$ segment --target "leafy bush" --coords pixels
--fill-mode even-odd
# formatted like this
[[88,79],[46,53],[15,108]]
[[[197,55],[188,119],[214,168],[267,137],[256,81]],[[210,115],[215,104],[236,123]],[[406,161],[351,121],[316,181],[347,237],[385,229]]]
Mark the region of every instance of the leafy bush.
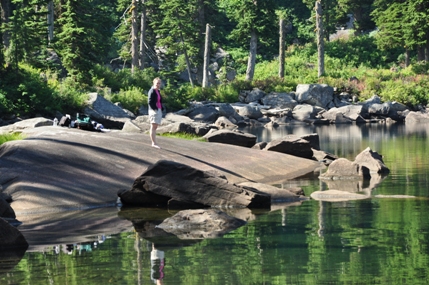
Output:
[[142,105],[147,106],[148,104],[148,100],[147,96],[144,91],[140,88],[132,86],[131,88],[124,90],[121,89],[119,92],[111,94],[110,96],[106,96],[106,99],[112,102],[121,102],[122,107],[136,114],[137,114],[139,109]]
[[409,106],[420,104],[427,104],[429,100],[429,80],[426,78],[406,78],[399,80],[382,82],[382,88],[380,94],[381,98],[386,101],[395,101],[400,102]]
[[28,65],[20,65],[18,70],[12,70],[4,74],[0,84],[1,96],[1,100],[7,110],[7,113],[21,115],[34,116],[38,114],[52,114],[55,110],[57,103],[55,90],[53,90],[41,76],[42,72],[39,70]]
[[24,139],[24,136],[22,134],[18,133],[8,133],[6,134],[0,134],[0,145],[1,145],[6,142],[16,140],[20,140]]
[[416,74],[428,74],[429,68],[429,62],[423,61],[419,62],[418,62],[411,65],[411,70]]

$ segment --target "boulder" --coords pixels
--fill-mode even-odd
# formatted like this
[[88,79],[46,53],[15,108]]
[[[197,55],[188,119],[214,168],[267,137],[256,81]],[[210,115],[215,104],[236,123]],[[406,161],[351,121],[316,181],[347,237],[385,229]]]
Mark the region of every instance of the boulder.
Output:
[[266,147],[267,143],[268,142],[261,142],[257,143],[251,148],[255,149],[262,150]]
[[[252,188],[237,185],[229,183],[225,177],[210,171],[202,171],[194,168],[187,165],[172,161],[161,160],[149,167],[149,169],[136,179],[130,191],[141,191],[151,193],[144,202],[143,205],[149,205],[152,199],[152,195],[157,195],[179,201],[197,203],[203,206],[265,208],[270,207],[271,199],[269,195],[259,192]],[[124,205],[134,202],[127,199],[127,191],[122,191],[117,194]],[[162,197],[156,201],[162,201]],[[138,197],[142,198],[143,194]]]
[[237,128],[238,126],[232,122],[226,117],[224,116],[222,116],[218,118],[214,124],[216,126],[219,128]]
[[310,143],[310,147],[317,150],[320,150],[320,144],[319,135],[317,133],[313,133],[311,134],[307,134],[299,137],[309,142]]
[[237,113],[233,107],[232,108],[231,104],[225,103],[218,103],[220,104],[215,104],[215,108],[218,110],[219,114],[219,116],[232,117],[234,117]]
[[383,161],[382,156],[377,153],[378,152],[372,151],[368,146],[366,149],[356,156],[355,161],[362,169],[364,167],[368,169],[370,174],[388,174],[390,171],[386,166]]
[[405,123],[409,124],[410,123],[429,123],[429,112],[425,111],[412,111],[408,113],[405,118]]
[[296,88],[296,101],[301,104],[307,104],[321,107],[328,110],[333,100],[333,94],[334,90],[333,87],[329,86],[325,84],[298,84]]
[[366,178],[368,179],[375,175],[384,175],[389,173],[389,169],[384,165],[382,158],[377,152],[373,152],[369,147],[356,156],[355,160],[352,162],[344,158],[337,159],[330,164],[328,170],[326,172],[319,176],[319,178],[326,179],[357,179]]
[[240,94],[239,98],[240,102],[246,103],[257,102],[265,96],[265,92],[264,92],[257,88],[254,89],[249,91],[249,90],[242,91]]
[[262,117],[263,115],[261,111],[258,107],[249,105],[248,105],[238,109],[238,114],[241,116],[246,117],[250,119],[256,119],[256,120]]
[[255,135],[250,134],[246,133],[236,130],[224,129],[219,130],[214,130],[203,136],[209,142],[213,142],[233,145],[245,147],[252,147],[256,144],[257,138]]
[[290,135],[279,139],[277,139],[270,142],[267,145],[263,150],[266,151],[274,151],[288,154],[304,158],[310,159],[313,157],[313,153],[310,142],[294,135]]
[[246,221],[232,217],[221,211],[213,209],[197,209],[195,210],[184,210],[177,213],[173,216],[164,220],[161,224],[157,225],[157,227],[184,240],[189,239],[193,239],[216,238],[221,236],[246,224]]
[[90,93],[86,106],[83,111],[86,115],[90,116],[92,120],[94,120],[102,124],[105,128],[122,129],[125,122],[136,117],[128,111],[123,109],[119,106],[112,103],[103,97],[95,93]]
[[323,164],[327,166],[331,164],[334,160],[338,159],[338,156],[326,152],[321,150],[315,149],[313,147],[313,158],[318,161],[323,163]]
[[196,108],[187,114],[188,117],[195,121],[202,122],[210,123],[214,123],[217,119],[219,116],[219,111],[213,106],[203,106]]
[[363,114],[363,106],[361,105],[349,105],[337,108],[335,107],[330,109],[322,114],[323,118],[333,121],[335,121],[337,117],[337,114],[341,114],[348,118],[355,121],[357,117],[362,116],[368,117],[367,113]]
[[15,249],[20,248],[28,248],[28,244],[21,232],[16,228],[11,225],[5,220],[2,218],[0,218],[0,251]]
[[194,122],[192,121],[188,122],[177,122],[166,125],[163,125],[157,128],[157,134],[170,133],[182,133],[193,134],[197,136],[203,136],[207,134],[211,130],[217,128],[214,126],[206,123],[200,122]]
[[386,103],[378,103],[370,104],[368,107],[368,113],[371,115],[383,116],[387,116],[389,114],[390,110],[390,105],[387,101]]
[[324,179],[360,179],[362,178],[362,174],[360,171],[359,165],[345,158],[338,158],[330,164],[327,171],[319,176],[319,178]]
[[267,95],[261,99],[261,102],[265,105],[272,107],[270,108],[282,109],[286,108],[293,109],[298,103],[294,98],[294,94],[288,93],[282,93],[272,92]]
[[337,113],[335,117],[334,123],[337,124],[351,124],[354,122],[351,119],[347,117],[340,113]]
[[300,121],[304,121],[304,122],[312,119],[316,119],[316,115],[321,111],[321,109],[315,108],[315,106],[307,104],[300,104],[302,105],[298,105],[292,110],[292,115],[294,119]]

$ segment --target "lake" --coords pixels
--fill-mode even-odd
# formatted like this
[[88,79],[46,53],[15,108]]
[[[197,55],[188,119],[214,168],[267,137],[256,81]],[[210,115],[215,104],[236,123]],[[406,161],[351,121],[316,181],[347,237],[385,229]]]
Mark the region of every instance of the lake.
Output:
[[[353,192],[362,188],[369,189],[372,198],[356,201],[336,202],[306,201],[273,205],[271,210],[237,210],[231,214],[247,220],[246,225],[217,238],[183,240],[163,234],[153,226],[173,213],[163,209],[105,208],[63,213],[48,213],[26,217],[19,220],[24,223],[18,227],[30,243],[29,250],[17,254],[14,260],[0,263],[0,284],[200,284],[427,284],[429,278],[429,186],[428,137],[429,125],[404,125],[367,124],[363,125],[291,126],[268,129],[261,127],[243,129],[256,135],[259,141],[269,141],[290,134],[301,135],[319,133],[321,150],[352,160],[367,147],[381,154],[390,174],[372,183],[366,181],[353,185],[345,183],[337,186]],[[308,197],[313,191],[330,189],[330,184],[318,179],[318,173],[311,173],[303,177],[282,183],[277,187],[301,186]],[[389,198],[380,195],[410,195],[416,198]]]

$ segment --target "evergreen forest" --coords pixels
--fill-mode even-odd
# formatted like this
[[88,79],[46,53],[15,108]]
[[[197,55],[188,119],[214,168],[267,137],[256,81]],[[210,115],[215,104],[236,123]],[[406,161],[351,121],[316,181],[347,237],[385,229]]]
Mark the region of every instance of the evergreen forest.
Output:
[[290,92],[302,83],[323,83],[334,87],[337,92],[348,92],[362,101],[378,94],[384,101],[397,101],[413,108],[423,108],[429,101],[429,1],[423,0],[215,0],[0,0],[0,31],[2,42],[0,50],[0,118],[7,119],[15,117],[27,118],[37,116],[52,117],[59,113],[73,113],[82,109],[90,92],[96,92],[112,102],[120,102],[123,107],[137,114],[140,107],[147,104],[147,92],[156,76],[164,82],[163,91],[168,111],[180,110],[193,100],[201,101],[236,102],[240,91],[258,88],[266,92]]

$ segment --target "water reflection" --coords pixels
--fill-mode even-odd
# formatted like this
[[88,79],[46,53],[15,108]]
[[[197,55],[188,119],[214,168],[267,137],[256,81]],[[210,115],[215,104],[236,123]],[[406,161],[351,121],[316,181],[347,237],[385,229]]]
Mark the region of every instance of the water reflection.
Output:
[[395,123],[391,124],[377,123],[370,123],[372,124],[358,125],[354,124],[350,125],[341,124],[335,125],[292,125],[280,126],[276,128],[269,128],[254,126],[240,128],[241,131],[253,134],[257,137],[257,142],[268,142],[293,134],[299,136],[315,133],[319,134],[320,140],[320,148],[325,151],[343,157],[348,158],[359,153],[363,150],[362,145],[363,141],[373,145],[373,149],[377,150],[382,142],[411,135],[416,135],[427,139],[429,132],[429,125],[425,124],[405,124]]

